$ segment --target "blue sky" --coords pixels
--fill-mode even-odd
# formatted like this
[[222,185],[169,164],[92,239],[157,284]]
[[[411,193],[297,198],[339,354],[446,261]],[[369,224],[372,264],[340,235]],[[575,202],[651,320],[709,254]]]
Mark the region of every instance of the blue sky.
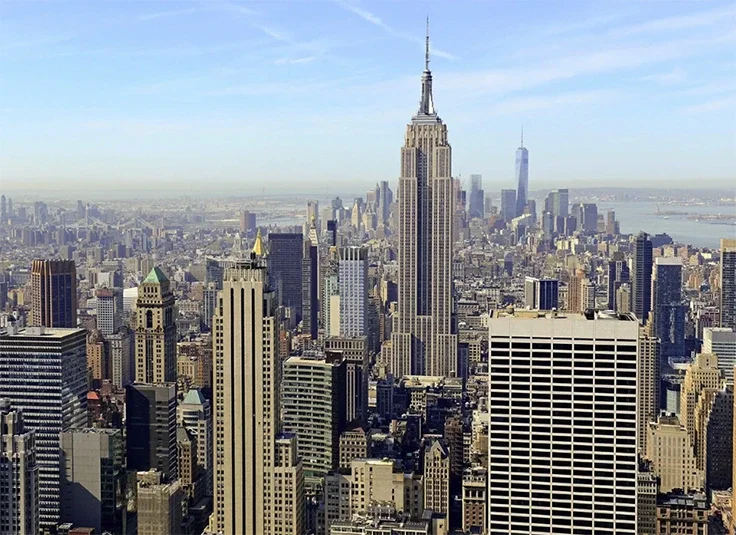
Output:
[[396,181],[404,130],[419,101],[425,16],[430,16],[435,103],[449,130],[455,175],[482,173],[487,191],[512,186],[514,155],[522,124],[530,154],[530,188],[625,185],[722,186],[736,183],[736,5],[732,2],[665,2],[441,1],[332,1],[196,2],[152,1],[84,2],[0,1],[0,191],[15,192],[122,194],[136,190],[249,194],[294,192],[360,192],[379,180]]

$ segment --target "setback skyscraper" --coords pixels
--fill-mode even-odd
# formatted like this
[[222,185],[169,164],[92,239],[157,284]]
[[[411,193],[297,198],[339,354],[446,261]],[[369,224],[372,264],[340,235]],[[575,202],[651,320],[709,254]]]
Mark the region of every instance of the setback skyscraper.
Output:
[[401,152],[401,172],[398,191],[399,212],[398,281],[398,310],[392,335],[392,372],[398,376],[410,374],[448,376],[457,374],[457,337],[453,332],[452,309],[452,241],[455,200],[451,170],[451,149],[447,137],[447,128],[435,111],[432,93],[432,75],[429,69],[429,38],[427,34],[425,62],[425,69],[422,75],[422,94],[418,112],[407,126],[404,146]]
[[[280,417],[279,400],[280,375],[275,294],[269,284],[269,273],[262,259],[256,258],[254,253],[250,261],[239,261],[234,267],[226,269],[214,321],[215,376],[214,395],[214,511],[210,520],[210,531],[226,533],[292,534],[300,535],[304,532],[303,519],[303,479],[301,462],[296,459],[296,436],[279,436]],[[298,234],[297,255],[290,260],[301,272],[302,234]],[[270,240],[272,251],[275,242]]]
[[529,158],[528,151],[523,144],[523,128],[522,130],[520,147],[517,149],[515,159],[515,177],[517,182],[516,205],[516,217],[520,216],[524,214],[524,210],[528,200],[528,166]]

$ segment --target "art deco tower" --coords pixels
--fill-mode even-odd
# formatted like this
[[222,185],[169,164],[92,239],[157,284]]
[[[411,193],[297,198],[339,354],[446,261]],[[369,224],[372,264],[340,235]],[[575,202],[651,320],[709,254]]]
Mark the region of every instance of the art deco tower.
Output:
[[401,172],[398,189],[399,215],[399,240],[398,311],[392,336],[392,370],[395,375],[413,374],[447,376],[456,375],[457,338],[452,327],[452,232],[455,202],[451,173],[451,148],[447,139],[447,127],[436,113],[432,93],[432,76],[429,67],[429,37],[427,33],[425,69],[422,75],[422,91],[419,110],[407,126],[404,146],[401,152]]
[[210,530],[220,533],[262,534],[267,535],[282,534],[299,535],[304,532],[303,519],[303,479],[302,466],[296,455],[296,436],[279,434],[280,420],[279,397],[280,374],[275,291],[270,287],[268,271],[264,259],[256,257],[256,251],[263,252],[263,246],[259,234],[251,260],[240,260],[231,268],[226,269],[215,315],[213,344],[215,357],[214,416],[213,450],[214,454],[214,510],[210,522]]
[[136,347],[136,383],[160,383],[176,381],[176,326],[174,320],[174,296],[170,288],[170,281],[159,267],[154,267],[139,287],[137,304]]

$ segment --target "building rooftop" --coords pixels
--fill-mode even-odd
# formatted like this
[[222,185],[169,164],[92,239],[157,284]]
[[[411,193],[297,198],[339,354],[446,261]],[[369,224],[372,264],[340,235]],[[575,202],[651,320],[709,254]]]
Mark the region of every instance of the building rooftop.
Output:
[[556,311],[549,311],[521,309],[516,309],[513,307],[508,307],[504,309],[491,310],[489,313],[492,319],[506,318],[529,319],[548,319],[574,321],[593,321],[597,320],[612,321],[628,321],[637,322],[636,317],[630,313],[618,313],[609,310],[605,311],[596,311],[590,310],[583,313],[564,313]]
[[143,281],[143,283],[148,283],[159,284],[164,282],[168,282],[169,280],[162,270],[158,267],[154,267],[149,273]]
[[41,337],[53,339],[58,339],[81,332],[87,332],[83,329],[77,328],[50,328],[39,326],[20,328],[12,324],[10,324],[4,332],[0,332],[0,337],[6,336],[9,337]]
[[205,401],[206,401],[204,397],[201,392],[197,389],[190,389],[180,404],[197,405],[204,405]]

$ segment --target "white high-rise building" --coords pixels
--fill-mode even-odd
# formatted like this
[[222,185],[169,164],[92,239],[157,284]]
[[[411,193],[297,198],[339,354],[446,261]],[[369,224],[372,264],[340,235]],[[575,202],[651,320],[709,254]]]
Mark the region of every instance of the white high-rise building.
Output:
[[357,337],[366,335],[367,326],[368,284],[368,272],[367,249],[360,247],[345,247],[339,249],[338,278],[339,282],[340,310],[340,337]]
[[637,534],[636,502],[637,484],[637,359],[639,340],[639,324],[633,316],[598,313],[565,316],[552,313],[545,316],[533,311],[519,311],[516,315],[501,312],[489,318],[489,436],[488,503],[489,533],[527,534],[572,533],[583,532],[614,535]]
[[106,337],[116,332],[122,324],[123,302],[123,294],[121,288],[99,288],[95,293],[97,305],[96,310],[96,324],[101,333]]
[[53,528],[60,520],[60,433],[70,428],[86,426],[87,420],[87,388],[86,329],[53,329],[42,327],[31,327],[19,329],[11,325],[6,332],[0,333],[0,398],[9,398],[12,408],[23,410],[23,425],[26,430],[35,432],[36,458],[39,469],[39,520],[41,528]]
[[303,476],[301,462],[295,457],[296,438],[280,437],[280,410],[279,406],[280,364],[279,360],[275,293],[269,285],[268,269],[262,260],[254,258],[249,261],[239,261],[234,267],[226,269],[214,319],[214,425],[213,442],[214,464],[214,510],[210,522],[210,531],[229,533],[255,533],[267,535],[300,535],[304,532],[303,519]]
[[727,383],[733,383],[734,379],[734,366],[736,366],[736,333],[730,328],[722,327],[724,328],[705,328],[703,331],[703,347],[702,352],[709,354],[716,354],[718,358],[718,366],[722,371],[725,379]]
[[419,109],[407,126],[404,145],[401,151],[401,170],[398,189],[399,240],[398,251],[398,313],[395,317],[391,341],[392,353],[391,372],[397,376],[410,375],[457,376],[457,340],[452,320],[453,304],[452,247],[455,204],[455,192],[452,179],[451,150],[447,134],[447,127],[438,115],[434,105],[432,93],[432,75],[429,69],[429,36],[427,35],[425,69],[422,74],[422,91]]

